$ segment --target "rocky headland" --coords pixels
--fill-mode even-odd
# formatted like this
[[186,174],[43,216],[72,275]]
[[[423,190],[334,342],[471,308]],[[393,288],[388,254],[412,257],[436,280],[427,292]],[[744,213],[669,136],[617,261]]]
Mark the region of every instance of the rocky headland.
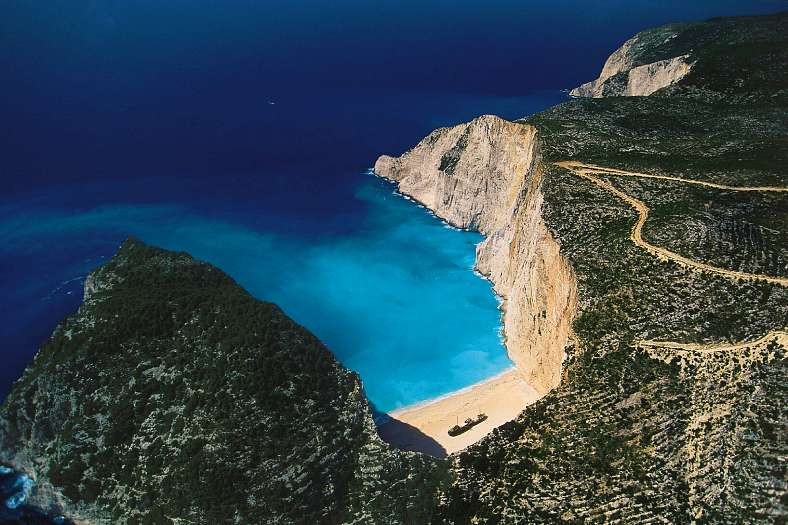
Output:
[[435,130],[412,149],[399,158],[381,156],[375,164],[375,173],[397,183],[399,191],[422,203],[452,225],[481,232],[487,238],[477,249],[477,270],[491,280],[497,294],[504,299],[504,332],[509,353],[523,379],[543,395],[559,383],[561,366],[576,306],[576,284],[571,267],[560,254],[559,246],[544,224],[540,211],[542,205],[540,156],[536,128],[487,115],[457,126]]
[[654,54],[660,47],[669,43],[688,27],[685,23],[661,27],[641,32],[628,40],[607,59],[598,78],[575,88],[570,91],[570,95],[581,97],[625,96],[646,96],[679,81],[690,72],[693,64],[690,60],[690,54],[686,54],[654,60]]

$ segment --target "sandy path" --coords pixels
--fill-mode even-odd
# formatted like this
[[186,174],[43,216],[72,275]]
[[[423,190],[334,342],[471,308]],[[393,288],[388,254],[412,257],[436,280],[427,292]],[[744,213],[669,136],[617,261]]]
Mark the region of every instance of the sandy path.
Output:
[[706,345],[693,343],[680,343],[674,342],[645,340],[636,342],[635,345],[645,348],[660,348],[693,351],[703,353],[738,351],[763,345],[776,338],[778,344],[788,347],[788,332],[781,330],[775,330],[754,341],[729,344],[710,344]]
[[[672,260],[684,266],[699,270],[706,271],[738,279],[756,279],[788,287],[788,278],[784,278],[729,270],[698,262],[666,249],[650,244],[642,238],[642,229],[648,217],[649,209],[643,202],[619,190],[611,184],[592,175],[591,173],[620,175],[667,180],[732,191],[765,192],[788,192],[788,188],[763,186],[737,187],[676,177],[653,175],[597,166],[571,161],[563,161],[556,164],[590,181],[617,196],[632,206],[638,213],[639,217],[629,236],[634,243],[660,258]],[[781,330],[775,330],[754,341],[728,344],[703,344],[645,340],[636,342],[637,346],[644,348],[662,348],[706,353],[736,351],[765,344],[774,339],[783,346],[788,346],[788,332]]]
[[[517,417],[525,407],[542,397],[524,381],[516,370],[510,370],[502,374],[434,401],[398,410],[388,414],[397,421],[382,425],[379,430],[382,437],[387,441],[401,448],[434,453],[438,448],[442,448],[444,454],[449,454],[463,449],[479,440],[495,428]],[[461,424],[468,418],[474,417],[481,413],[487,414],[488,419],[458,436],[452,437],[447,434],[448,429],[458,423]]]
[[683,266],[713,273],[736,279],[748,279],[765,281],[783,286],[788,286],[788,278],[755,274],[720,268],[696,261],[661,247],[655,246],[642,238],[642,229],[648,217],[649,209],[643,202],[627,194],[616,188],[611,184],[592,175],[592,173],[605,173],[618,174],[639,177],[658,178],[698,184],[736,191],[788,191],[788,188],[760,187],[730,187],[686,179],[641,174],[633,172],[588,166],[581,163],[564,161],[555,164],[559,166],[568,169],[577,175],[590,181],[602,188],[612,193],[632,206],[638,212],[639,217],[630,234],[630,239],[638,246],[642,247],[654,255],[662,259],[672,260]]
[[555,163],[562,167],[577,171],[578,170],[589,172],[604,173],[628,176],[654,179],[667,180],[724,190],[754,192],[788,192],[788,188],[784,187],[764,186],[732,186],[709,182],[683,178],[625,171],[619,169],[596,166],[574,161],[564,161]]

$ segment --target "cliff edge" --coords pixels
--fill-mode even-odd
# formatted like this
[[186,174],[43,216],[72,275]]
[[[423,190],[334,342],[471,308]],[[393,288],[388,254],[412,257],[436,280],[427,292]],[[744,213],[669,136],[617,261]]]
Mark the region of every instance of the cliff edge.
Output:
[[437,216],[458,227],[479,230],[487,239],[477,247],[477,270],[490,279],[496,292],[504,301],[504,331],[508,352],[523,378],[540,393],[544,394],[559,383],[561,366],[576,306],[576,284],[571,270],[541,218],[542,201],[537,132],[535,127],[506,121],[488,114],[465,124],[436,130],[399,158],[381,156],[375,164],[374,173],[397,183],[399,191],[417,200],[435,212]]
[[598,78],[571,90],[570,95],[577,97],[646,96],[654,94],[669,96],[677,94],[718,100],[743,98],[749,101],[781,99],[784,103],[786,96],[783,71],[788,55],[786,48],[785,31],[787,12],[767,16],[715,18],[705,22],[672,24],[643,31],[628,40],[607,59]]

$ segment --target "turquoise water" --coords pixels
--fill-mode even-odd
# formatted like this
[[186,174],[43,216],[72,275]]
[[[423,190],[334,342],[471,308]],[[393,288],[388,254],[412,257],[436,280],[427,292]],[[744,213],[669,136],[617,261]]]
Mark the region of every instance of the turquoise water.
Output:
[[[387,411],[452,392],[511,367],[501,340],[499,304],[487,281],[472,272],[476,246],[483,236],[451,228],[420,206],[396,194],[393,185],[368,173],[357,175],[352,210],[308,227],[280,217],[280,227],[273,227],[270,217],[261,227],[256,221],[266,212],[241,203],[212,201],[210,214],[182,196],[177,204],[167,202],[103,205],[59,212],[53,201],[65,193],[60,189],[21,210],[7,207],[0,212],[0,237],[4,252],[26,261],[38,260],[46,270],[18,280],[14,291],[21,305],[46,306],[48,301],[73,306],[79,300],[83,276],[111,254],[125,235],[132,234],[149,243],[175,250],[184,250],[223,269],[256,297],[278,303],[285,312],[324,341],[344,365],[360,373],[368,396],[378,410]],[[48,258],[62,250],[72,255],[64,265]],[[122,188],[114,188],[112,194],[123,194]]]
[[223,268],[259,298],[275,301],[327,343],[344,364],[360,372],[372,400],[384,410],[443,394],[498,372],[508,365],[500,342],[497,304],[486,283],[470,273],[476,235],[451,231],[413,205],[392,196],[388,185],[359,174],[382,153],[399,154],[437,127],[457,124],[488,112],[513,120],[566,100],[565,90],[596,77],[607,56],[637,31],[664,23],[725,15],[774,12],[785,7],[784,0],[612,0],[608,2],[439,1],[227,2],[137,0],[133,2],[2,2],[0,17],[13,31],[0,32],[3,81],[0,116],[10,131],[0,141],[0,390],[1,399],[59,320],[79,307],[83,276],[111,255],[129,233],[168,248],[186,250]]

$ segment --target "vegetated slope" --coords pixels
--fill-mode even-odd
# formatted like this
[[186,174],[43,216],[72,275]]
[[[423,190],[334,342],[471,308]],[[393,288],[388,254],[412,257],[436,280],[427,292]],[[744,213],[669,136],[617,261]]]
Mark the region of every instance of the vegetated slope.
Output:
[[[659,179],[682,182],[684,184],[693,184],[698,186],[724,188],[727,193],[735,192],[784,193],[788,194],[788,187],[742,187],[724,186],[709,182],[638,173],[621,170],[591,166],[575,162],[560,162],[555,165],[568,169],[584,179],[588,180],[615,195],[635,209],[640,216],[631,231],[630,240],[653,255],[666,260],[670,260],[682,266],[706,273],[712,273],[739,280],[756,280],[788,286],[788,278],[762,273],[741,271],[727,267],[705,263],[695,258],[687,257],[657,245],[652,244],[643,238],[643,229],[649,216],[650,208],[642,201],[632,196],[633,190],[622,191],[618,186],[642,188],[626,180],[622,183],[616,184],[606,179],[611,175],[641,178],[649,180]],[[763,243],[756,244],[752,236],[743,239],[742,248],[740,252],[744,255],[760,255],[763,262],[769,263],[775,259],[767,256],[767,250]],[[764,209],[771,211],[778,208],[773,200],[765,203]],[[760,233],[760,229],[752,228],[750,232]],[[702,259],[704,249],[698,254]],[[733,249],[731,255],[739,255]],[[778,265],[776,272],[781,270]],[[708,201],[705,207],[710,207]],[[777,245],[777,250],[782,247]]]
[[[737,279],[685,267],[656,257],[629,239],[639,214],[617,196],[553,163],[567,160],[626,170],[740,186],[788,186],[786,169],[785,38],[788,18],[784,15],[722,20],[687,26],[668,45],[687,44],[698,61],[689,75],[651,96],[577,99],[521,121],[537,128],[543,169],[544,220],[577,275],[579,306],[574,328],[578,344],[568,347],[562,384],[510,423],[455,457],[456,484],[442,507],[442,519],[456,523],[523,523],[552,522],[681,523],[782,523],[788,515],[785,457],[788,453],[788,380],[785,347],[775,337],[760,339],[788,326],[788,291],[779,284]],[[632,179],[611,173],[595,175],[651,206],[657,220],[644,224],[643,236],[652,243],[704,263],[782,277],[786,230],[784,196],[694,188],[677,181]],[[687,223],[701,230],[700,235],[725,242],[694,242],[687,234]],[[753,235],[726,233],[727,222],[752,231]],[[700,344],[696,345],[636,345],[642,340]],[[736,56],[722,69],[720,59],[732,45]],[[652,59],[665,58],[657,48]]]
[[572,95],[599,97],[625,95],[689,96],[714,99],[725,103],[758,101],[785,104],[788,94],[784,71],[788,58],[788,37],[785,30],[788,18],[788,11],[776,15],[714,18],[706,22],[671,24],[642,31],[627,41],[606,62],[599,78],[573,90]]
[[392,450],[379,440],[358,376],[339,365],[329,351],[312,335],[285,316],[277,306],[254,299],[222,272],[187,255],[168,252],[129,239],[111,261],[88,276],[84,305],[58,327],[12,390],[0,411],[0,460],[32,476],[37,484],[32,503],[89,523],[196,523],[313,523],[426,521],[434,505],[433,486],[446,469],[426,456]]

